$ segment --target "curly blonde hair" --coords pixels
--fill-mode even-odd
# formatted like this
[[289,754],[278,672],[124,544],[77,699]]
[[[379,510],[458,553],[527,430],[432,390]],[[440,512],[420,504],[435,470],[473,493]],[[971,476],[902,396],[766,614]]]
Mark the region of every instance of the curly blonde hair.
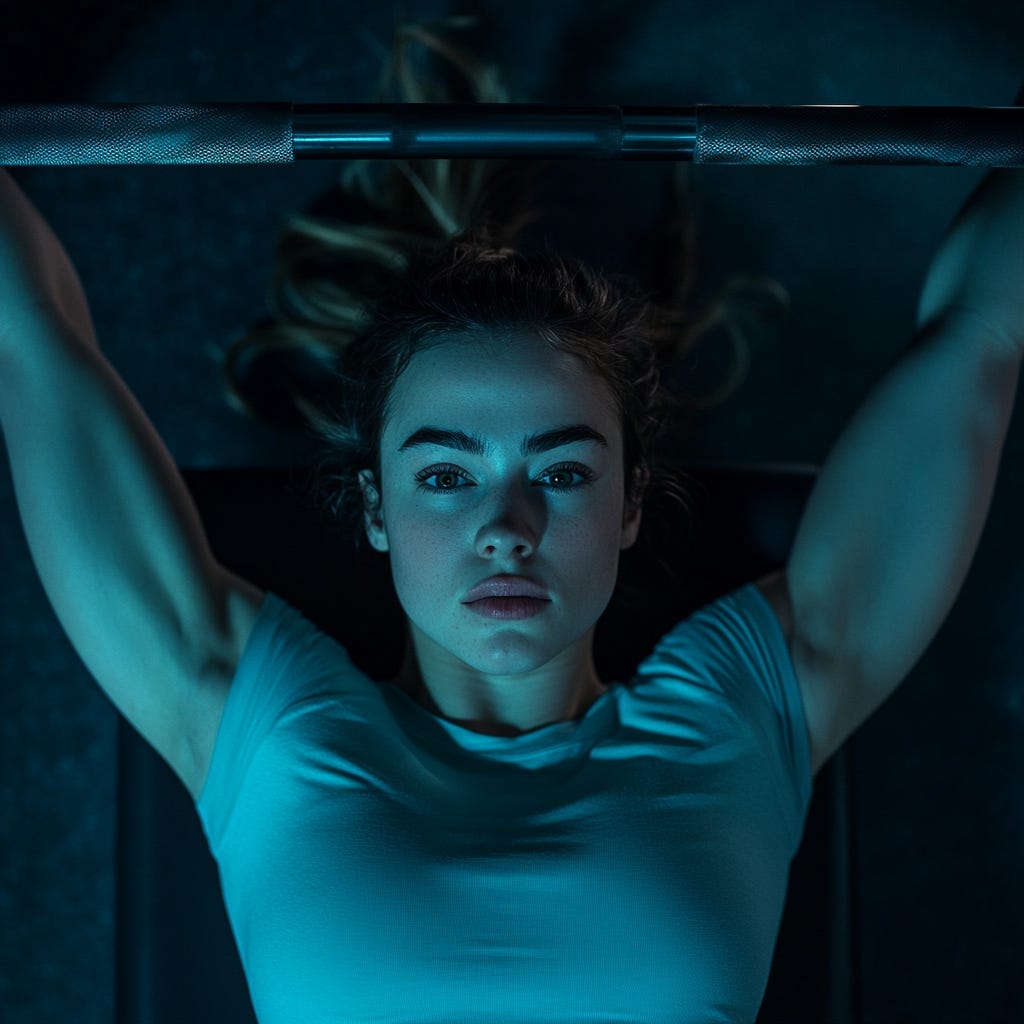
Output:
[[[675,432],[680,414],[720,406],[747,377],[749,350],[731,302],[743,289],[762,289],[788,309],[788,293],[772,278],[731,277],[700,315],[691,318],[684,307],[693,283],[695,228],[692,217],[672,218],[667,233],[675,263],[666,270],[666,302],[625,274],[597,271],[578,260],[519,242],[523,229],[543,216],[531,206],[542,161],[469,159],[351,160],[341,175],[341,192],[362,211],[346,219],[294,214],[278,242],[269,318],[255,325],[223,353],[223,387],[228,402],[240,413],[279,428],[304,431],[321,445],[312,476],[314,501],[359,546],[363,539],[364,507],[358,472],[371,467],[380,486],[380,440],[392,388],[413,355],[453,332],[531,330],[558,351],[574,354],[607,383],[616,400],[623,435],[626,500],[646,507],[641,539],[650,532],[651,509],[668,501],[687,509],[687,474],[662,458],[658,443]],[[419,78],[412,72],[405,50],[413,40],[444,58],[463,76],[474,102],[511,102],[494,68],[431,30],[475,26],[477,18],[455,16],[431,24],[399,26],[378,90],[378,102],[462,102],[453,86]],[[709,396],[676,396],[663,381],[706,333],[722,325],[733,345],[732,366],[725,382]],[[678,162],[673,177],[677,204],[686,204],[687,164]],[[397,75],[400,96],[390,95]]]

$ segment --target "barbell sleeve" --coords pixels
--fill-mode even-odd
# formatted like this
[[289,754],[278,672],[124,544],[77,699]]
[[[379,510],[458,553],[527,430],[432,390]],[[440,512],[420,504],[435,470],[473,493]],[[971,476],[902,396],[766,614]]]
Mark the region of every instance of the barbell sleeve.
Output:
[[122,104],[0,104],[0,166],[279,164],[312,159],[523,158],[564,159],[680,160],[701,164],[764,166],[869,165],[1024,166],[1024,107],[805,105],[585,106],[503,103],[405,103],[301,104],[272,102],[260,103]]

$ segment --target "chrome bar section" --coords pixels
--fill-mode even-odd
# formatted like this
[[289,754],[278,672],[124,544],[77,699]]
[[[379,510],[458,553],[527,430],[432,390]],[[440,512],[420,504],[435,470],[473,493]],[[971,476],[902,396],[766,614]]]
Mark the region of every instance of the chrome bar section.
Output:
[[375,158],[441,158],[652,159],[693,160],[697,124],[695,107],[566,107],[537,104],[407,104],[295,105],[293,123],[295,159]]

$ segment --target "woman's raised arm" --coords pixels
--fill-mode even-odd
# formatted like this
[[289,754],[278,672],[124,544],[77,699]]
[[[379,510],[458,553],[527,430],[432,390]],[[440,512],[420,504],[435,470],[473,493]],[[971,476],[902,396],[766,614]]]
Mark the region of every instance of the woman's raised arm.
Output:
[[[197,798],[228,686],[263,593],[227,571],[212,556],[198,512],[172,457],[134,396],[102,353],[92,332],[83,329],[84,293],[67,276],[64,249],[35,212],[16,198],[5,210],[4,223],[20,233],[17,238],[0,234],[0,250],[13,279],[0,274],[0,294],[20,302],[16,315],[8,313],[0,359],[0,428],[9,456],[17,504],[34,565],[62,627],[84,664],[117,708],[167,762]],[[20,288],[28,288],[35,306],[28,304]],[[46,299],[55,285],[63,297]],[[4,196],[9,201],[13,194],[7,181]]]

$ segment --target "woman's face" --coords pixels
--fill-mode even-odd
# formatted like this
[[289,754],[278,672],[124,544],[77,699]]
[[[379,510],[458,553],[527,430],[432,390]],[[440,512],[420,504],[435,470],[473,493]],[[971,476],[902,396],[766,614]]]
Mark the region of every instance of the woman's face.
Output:
[[[635,543],[641,511],[624,505],[622,436],[612,398],[603,381],[572,356],[553,351],[541,338],[517,335],[508,341],[460,335],[414,356],[394,387],[381,442],[382,508],[379,516],[367,515],[367,532],[375,549],[389,552],[396,593],[407,615],[425,684],[440,707],[446,698],[453,713],[516,705],[519,719],[560,696],[566,699],[593,671],[591,648],[594,625],[610,601],[617,579],[619,552]],[[521,574],[540,582],[551,600],[535,617],[513,621],[482,618],[462,603],[466,593],[480,581],[495,574]],[[533,435],[582,424],[605,442],[581,439],[559,447],[523,454],[524,442]],[[482,454],[453,449],[434,441],[420,445],[413,436],[427,427],[480,438],[487,449]],[[363,473],[364,497],[373,500],[365,485],[372,482],[372,472]]]

